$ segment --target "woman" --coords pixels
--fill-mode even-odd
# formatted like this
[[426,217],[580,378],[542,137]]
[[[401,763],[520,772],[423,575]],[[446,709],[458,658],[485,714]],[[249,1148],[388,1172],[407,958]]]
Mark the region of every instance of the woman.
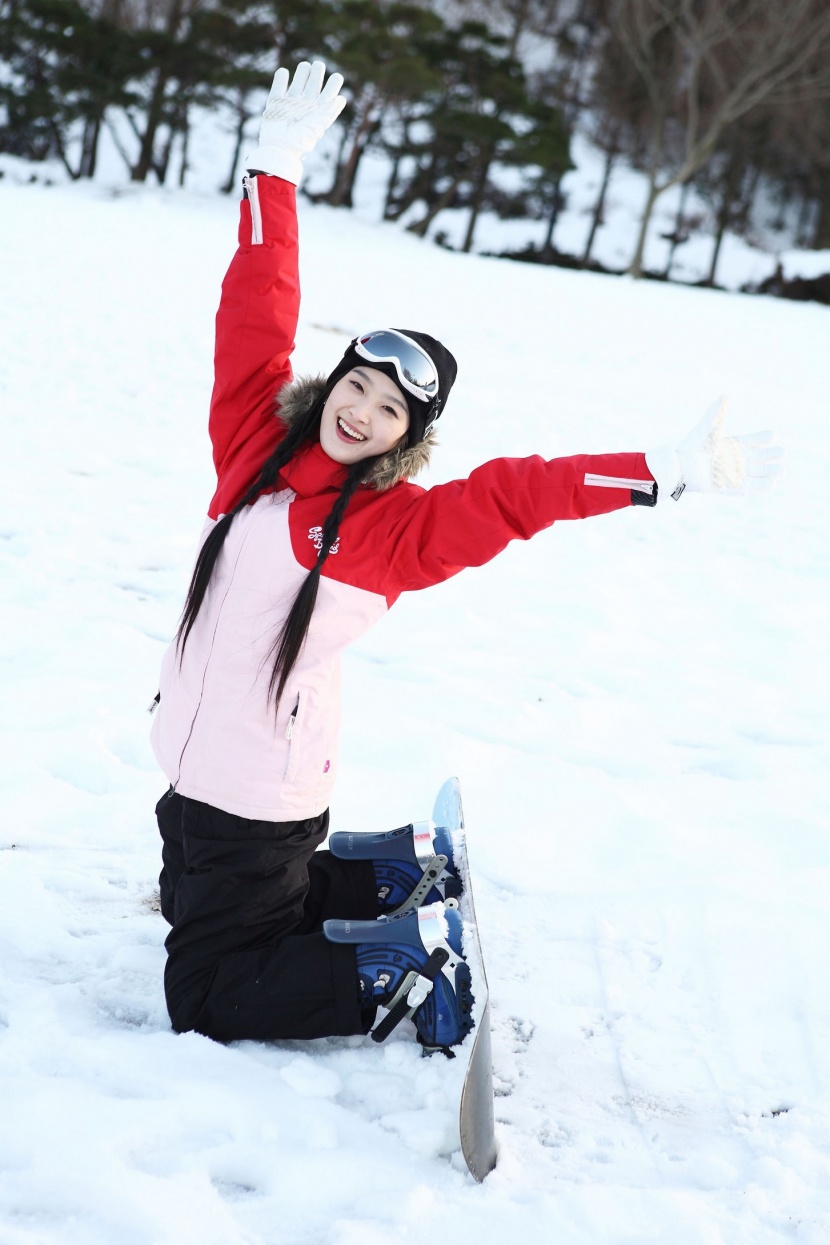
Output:
[[[657,452],[491,461],[461,480],[425,491],[409,481],[428,461],[433,430],[456,378],[456,362],[447,347],[421,331],[386,329],[356,337],[329,377],[293,381],[290,361],[299,308],[295,193],[303,158],[341,111],[340,78],[316,63],[278,72],[264,112],[259,145],[249,158],[237,249],[224,282],[217,322],[215,381],[209,420],[218,482],[177,637],[164,659],[153,746],[171,786],[156,808],[163,841],[162,912],[171,925],[164,987],[173,1026],[225,1040],[365,1033],[379,1004],[390,1007],[427,965],[446,961],[413,1018],[426,1046],[452,1046],[469,1030],[469,975],[461,953],[459,918],[444,900],[458,891],[450,845],[408,827],[379,837],[333,835],[330,853],[315,850],[326,838],[337,751],[340,655],[405,591],[425,588],[493,557],[513,538],[527,538],[557,520],[587,517],[690,490],[743,491],[778,469],[778,451],[762,448],[768,438],[725,439],[718,408],[679,446]],[[448,859],[416,911],[379,921],[405,902],[439,852]]]

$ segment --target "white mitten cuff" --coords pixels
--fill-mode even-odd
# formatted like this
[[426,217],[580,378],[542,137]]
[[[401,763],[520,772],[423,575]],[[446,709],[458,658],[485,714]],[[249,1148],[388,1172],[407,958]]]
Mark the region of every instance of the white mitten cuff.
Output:
[[681,471],[680,460],[675,446],[665,446],[646,452],[645,457],[647,466],[658,485],[658,502],[668,499],[681,482]]
[[263,147],[259,146],[245,156],[245,167],[251,172],[260,172],[268,175],[275,176],[298,186],[303,174],[303,167],[301,158],[293,152],[276,147]]

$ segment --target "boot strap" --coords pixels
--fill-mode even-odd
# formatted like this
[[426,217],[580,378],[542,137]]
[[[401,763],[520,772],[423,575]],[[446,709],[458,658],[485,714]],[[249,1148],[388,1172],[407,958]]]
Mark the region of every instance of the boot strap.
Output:
[[390,913],[389,916],[399,916],[419,907],[430,890],[440,879],[448,862],[448,856],[441,854],[435,854],[423,866],[424,871],[420,880],[405,901]]
[[420,973],[410,972],[406,976],[390,1002],[390,1009],[382,1021],[371,1033],[372,1040],[377,1043],[384,1041],[401,1021],[412,1016],[417,1009],[426,999],[433,988],[435,980],[450,957],[448,951],[438,946],[430,955]]

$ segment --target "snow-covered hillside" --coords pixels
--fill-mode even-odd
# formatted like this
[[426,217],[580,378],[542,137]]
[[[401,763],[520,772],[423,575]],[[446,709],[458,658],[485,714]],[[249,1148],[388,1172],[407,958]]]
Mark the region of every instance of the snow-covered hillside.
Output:
[[420,1058],[410,1031],[380,1049],[361,1039],[225,1046],[170,1032],[162,991],[164,923],[151,906],[159,853],[152,806],[165,787],[146,742],[161,653],[175,627],[212,480],[205,419],[211,381],[212,316],[237,225],[233,201],[131,188],[19,186],[0,182],[0,405],[2,412],[3,759],[0,798],[0,1243],[7,1245],[384,1245],[391,1241],[556,1241],[558,1245],[760,1245],[830,1241],[830,970],[827,661],[830,504],[826,482],[830,310],[459,256],[329,209],[302,207],[304,302],[295,360],[299,371],[331,368],[354,331],[391,322],[423,328],[447,340],[461,369],[443,424],[431,482],[457,477],[491,456],[649,448],[683,434],[719,392],[728,392],[735,431],[774,426],[789,448],[789,474],[772,497],[739,502],[692,497],[556,528],[433,591],[405,598],[346,660],[342,770],[332,814],[337,829],[385,829],[428,814],[440,782],[457,772],[464,792],[493,1004],[499,1166],[482,1187],[471,1182],[454,1151],[452,1064]]

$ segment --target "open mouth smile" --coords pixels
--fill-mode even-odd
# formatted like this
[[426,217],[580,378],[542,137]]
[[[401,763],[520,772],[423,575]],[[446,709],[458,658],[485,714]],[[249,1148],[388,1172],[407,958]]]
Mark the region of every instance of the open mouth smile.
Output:
[[340,438],[351,443],[358,443],[366,441],[366,436],[360,433],[339,416],[336,425],[337,431]]

